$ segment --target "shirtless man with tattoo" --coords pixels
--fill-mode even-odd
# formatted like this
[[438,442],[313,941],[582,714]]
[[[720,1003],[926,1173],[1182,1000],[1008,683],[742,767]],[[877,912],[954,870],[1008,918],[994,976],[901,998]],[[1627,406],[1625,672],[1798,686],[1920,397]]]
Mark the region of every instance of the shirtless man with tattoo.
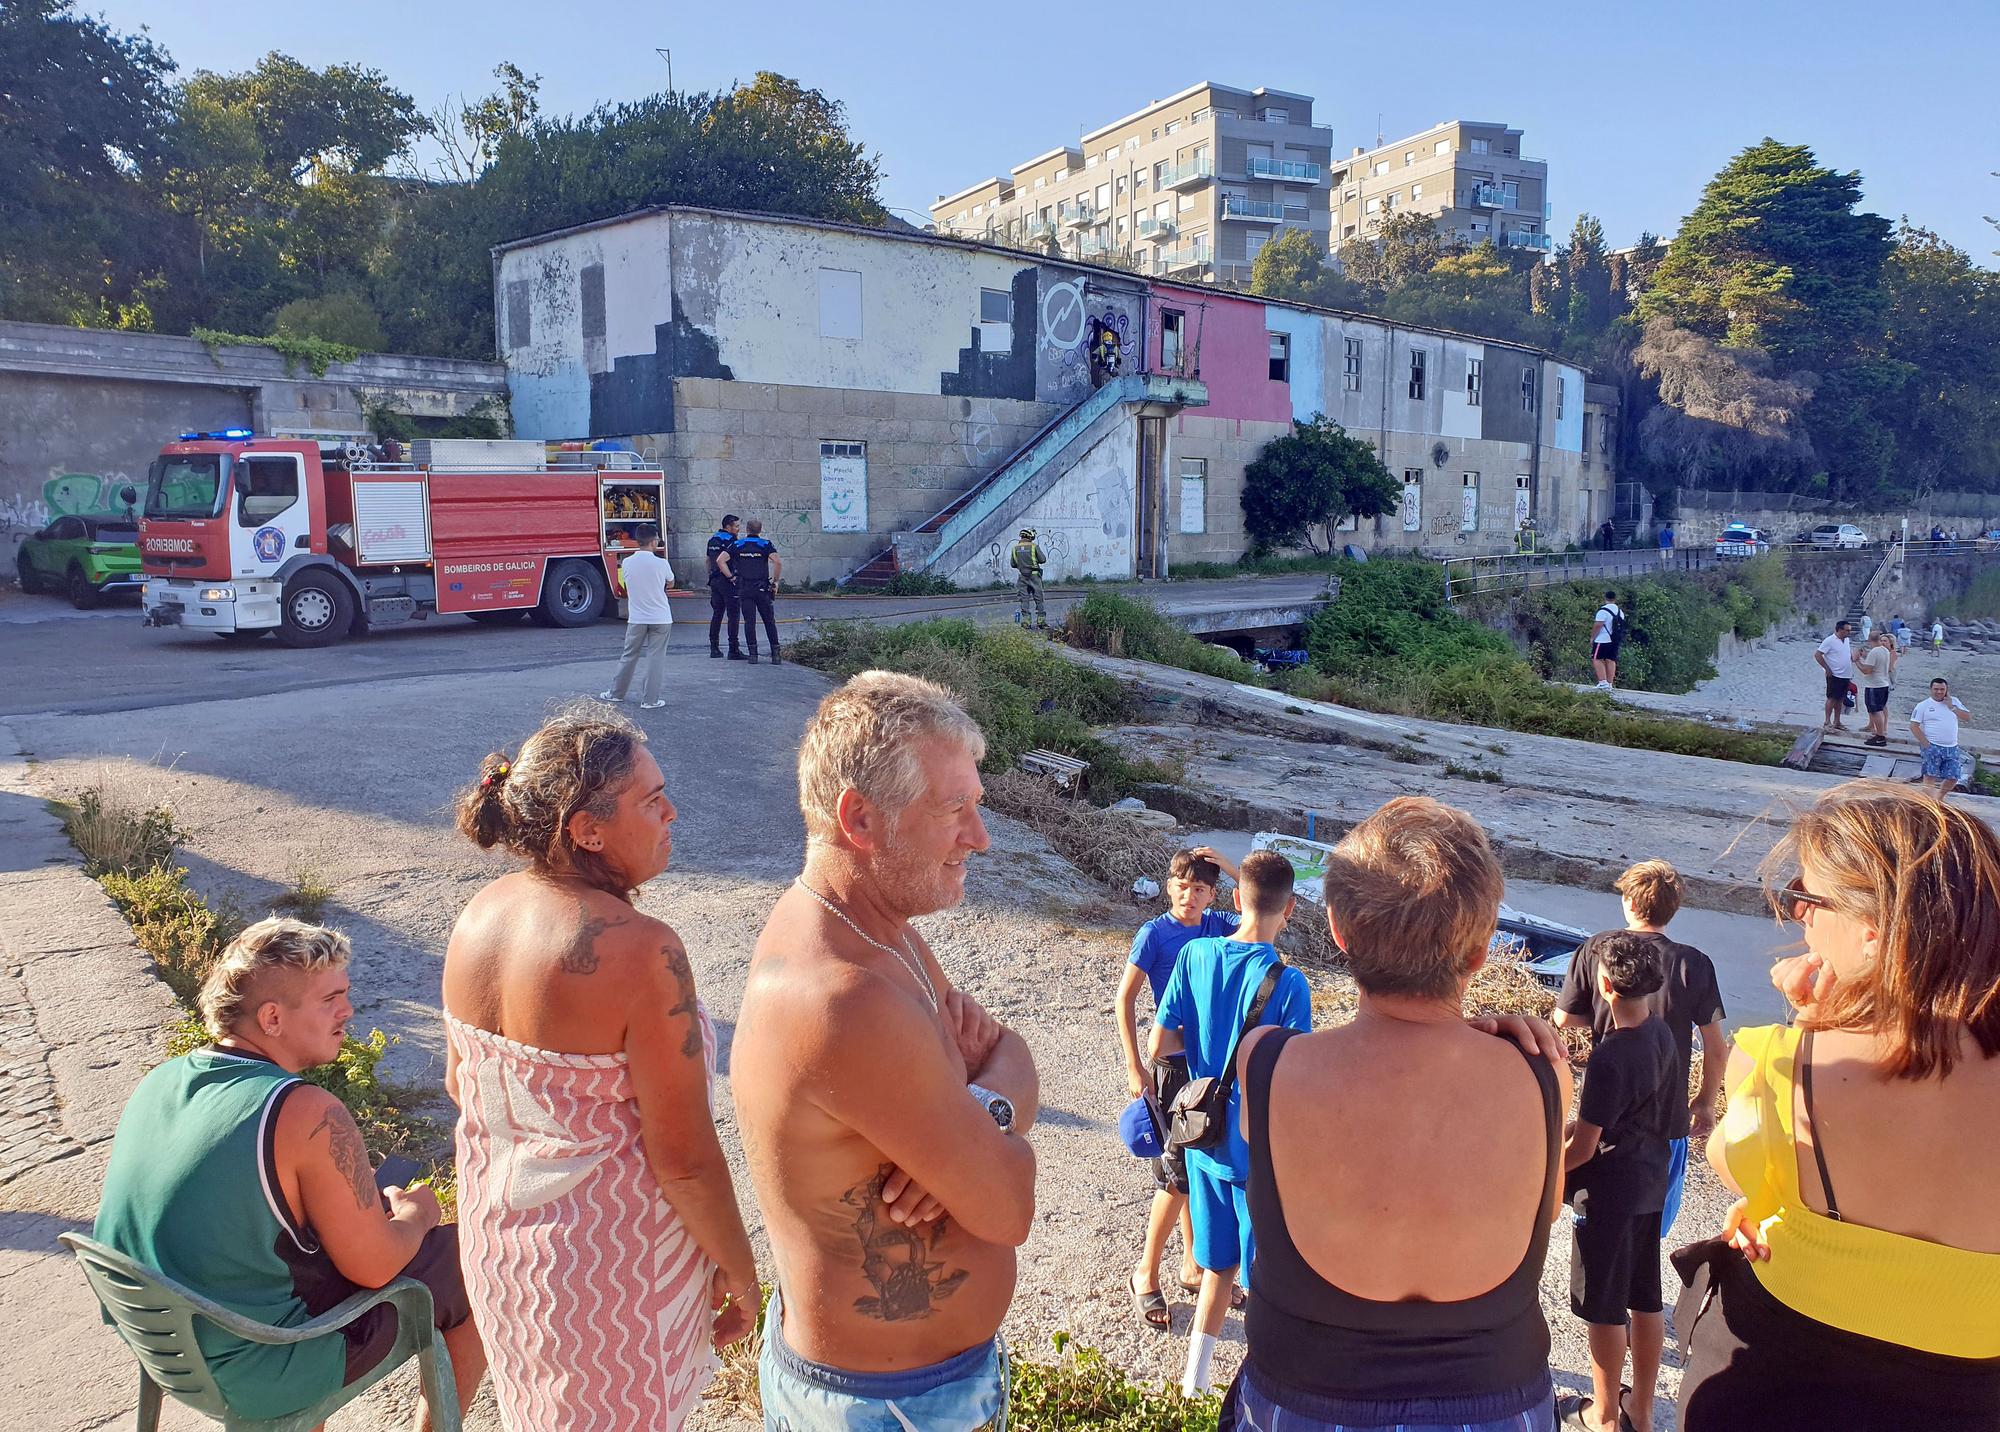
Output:
[[[456,1225],[440,1225],[440,1204],[427,1185],[379,1189],[361,1133],[341,1101],[297,1076],[337,1057],[350,1016],[347,938],[334,930],[273,917],[252,925],[233,941],[206,978],[199,999],[213,1043],[160,1065],[139,1084],[120,1119],[94,1233],[97,1240],[256,1321],[293,1327],[356,1293],[408,1275],[426,1284],[452,1366],[458,1405],[469,1405],[487,1364],[461,1275]],[[258,1346],[204,1326],[203,1345],[224,1398],[239,1417],[268,1420],[302,1411],[378,1366],[396,1341],[398,1311],[382,1303],[335,1335],[291,1347]],[[417,1425],[428,1429],[433,1409],[422,1408]],[[438,1418],[457,1426],[455,1410]]]
[[1016,1285],[1016,1251],[1033,1225],[1035,1157],[1024,1137],[1037,1115],[1038,1079],[1026,1044],[955,987],[910,920],[960,903],[968,858],[989,844],[979,815],[981,735],[945,690],[912,677],[869,671],[823,700],[801,741],[798,787],[809,838],[805,871],[778,902],[756,946],[731,1056],[732,1082],[748,1160],[777,1265],[777,1287],[767,1309],[760,1389],[767,1427],[800,1432],[972,1432],[1004,1422],[1008,1366],[997,1335]]

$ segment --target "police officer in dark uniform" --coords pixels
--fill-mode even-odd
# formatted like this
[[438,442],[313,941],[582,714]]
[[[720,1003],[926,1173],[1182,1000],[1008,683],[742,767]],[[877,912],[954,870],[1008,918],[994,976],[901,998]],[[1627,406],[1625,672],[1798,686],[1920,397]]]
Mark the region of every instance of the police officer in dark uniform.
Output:
[[718,567],[725,567],[735,580],[749,662],[757,662],[757,622],[760,615],[768,640],[771,664],[780,664],[779,646],[775,623],[773,596],[782,566],[774,545],[762,535],[762,523],[753,517],[747,521],[747,535],[737,540],[725,555],[718,557]]
[[718,529],[708,540],[706,546],[706,569],[711,601],[711,618],[709,632],[712,659],[725,656],[720,644],[721,629],[726,614],[728,629],[728,659],[744,660],[739,638],[739,605],[738,588],[727,567],[722,561],[737,539],[739,520],[735,513],[724,516]]

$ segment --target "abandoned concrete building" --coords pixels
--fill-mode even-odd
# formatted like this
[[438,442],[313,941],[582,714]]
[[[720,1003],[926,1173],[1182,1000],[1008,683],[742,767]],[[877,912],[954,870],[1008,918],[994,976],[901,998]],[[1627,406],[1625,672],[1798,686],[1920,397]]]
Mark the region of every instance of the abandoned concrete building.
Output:
[[723,511],[760,516],[785,555],[788,580],[875,579],[897,570],[935,572],[971,586],[1002,577],[1005,547],[1021,525],[1037,528],[1056,578],[1162,576],[1183,562],[1233,559],[1246,549],[1240,498],[1245,467],[1294,421],[1324,414],[1373,444],[1404,485],[1400,511],[1351,524],[1356,545],[1454,555],[1510,550],[1530,515],[1545,541],[1586,540],[1611,513],[1614,447],[1600,392],[1586,397],[1585,373],[1538,349],[1141,276],[961,239],[775,216],[670,206],[514,241],[496,249],[496,347],[506,366],[517,436],[552,441],[624,439],[666,467],[672,557],[695,570],[705,537]]

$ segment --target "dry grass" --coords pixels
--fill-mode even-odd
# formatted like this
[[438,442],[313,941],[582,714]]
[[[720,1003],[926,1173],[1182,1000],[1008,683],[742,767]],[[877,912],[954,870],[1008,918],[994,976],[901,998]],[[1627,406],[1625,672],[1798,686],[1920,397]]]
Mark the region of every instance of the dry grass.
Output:
[[303,854],[295,857],[289,870],[287,888],[270,901],[272,912],[291,916],[316,925],[322,921],[326,907],[335,893],[335,886],[326,875],[318,855]]
[[166,804],[145,805],[110,790],[101,782],[81,792],[74,803],[58,807],[67,837],[85,860],[86,873],[98,878],[108,873],[138,874],[169,864],[184,835]]
[[1004,771],[985,778],[986,805],[1033,828],[1066,860],[1090,877],[1120,891],[1129,890],[1134,880],[1144,875],[1162,881],[1178,844],[1167,834],[1109,811],[1061,794],[1047,780],[1021,771]]
[[720,1367],[702,1395],[704,1402],[725,1404],[751,1421],[761,1423],[762,1411],[758,1383],[758,1367],[763,1345],[761,1330],[771,1291],[767,1285],[760,1288],[760,1304],[756,1324],[750,1334],[719,1353]]

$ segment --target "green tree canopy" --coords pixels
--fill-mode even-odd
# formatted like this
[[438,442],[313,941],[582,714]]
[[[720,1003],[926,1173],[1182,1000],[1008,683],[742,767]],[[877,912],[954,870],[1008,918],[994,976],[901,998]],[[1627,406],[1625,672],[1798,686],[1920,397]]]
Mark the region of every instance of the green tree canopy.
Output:
[[1528,344],[1549,345],[1554,339],[1554,323],[1531,312],[1529,300],[1530,270],[1510,263],[1489,240],[1472,250],[1446,255],[1425,272],[1411,276],[1384,297],[1379,311],[1395,321],[1437,327]]
[[1711,181],[1657,268],[1639,309],[1645,318],[1664,317],[1703,336],[1735,346],[1762,348],[1781,365],[1813,368],[1847,357],[1870,336],[1881,312],[1880,272],[1890,250],[1888,221],[1877,215],[1857,212],[1862,187],[1859,173],[1840,174],[1819,165],[1810,149],[1767,138],[1736,155]]
[[1262,247],[1252,265],[1251,291],[1261,296],[1334,308],[1359,308],[1366,299],[1359,287],[1333,270],[1327,253],[1307,230],[1290,227]]
[[1303,545],[1315,552],[1331,552],[1337,543],[1336,524],[1349,516],[1376,516],[1394,509],[1401,499],[1401,484],[1388,472],[1371,444],[1349,436],[1339,424],[1317,414],[1311,422],[1295,422],[1291,433],[1272,439],[1246,468],[1241,498],[1246,530],[1257,550]]
[[1355,284],[1376,294],[1394,290],[1412,278],[1429,271],[1446,253],[1448,247],[1432,216],[1413,212],[1394,213],[1368,235],[1342,244],[1339,253],[1342,272]]

